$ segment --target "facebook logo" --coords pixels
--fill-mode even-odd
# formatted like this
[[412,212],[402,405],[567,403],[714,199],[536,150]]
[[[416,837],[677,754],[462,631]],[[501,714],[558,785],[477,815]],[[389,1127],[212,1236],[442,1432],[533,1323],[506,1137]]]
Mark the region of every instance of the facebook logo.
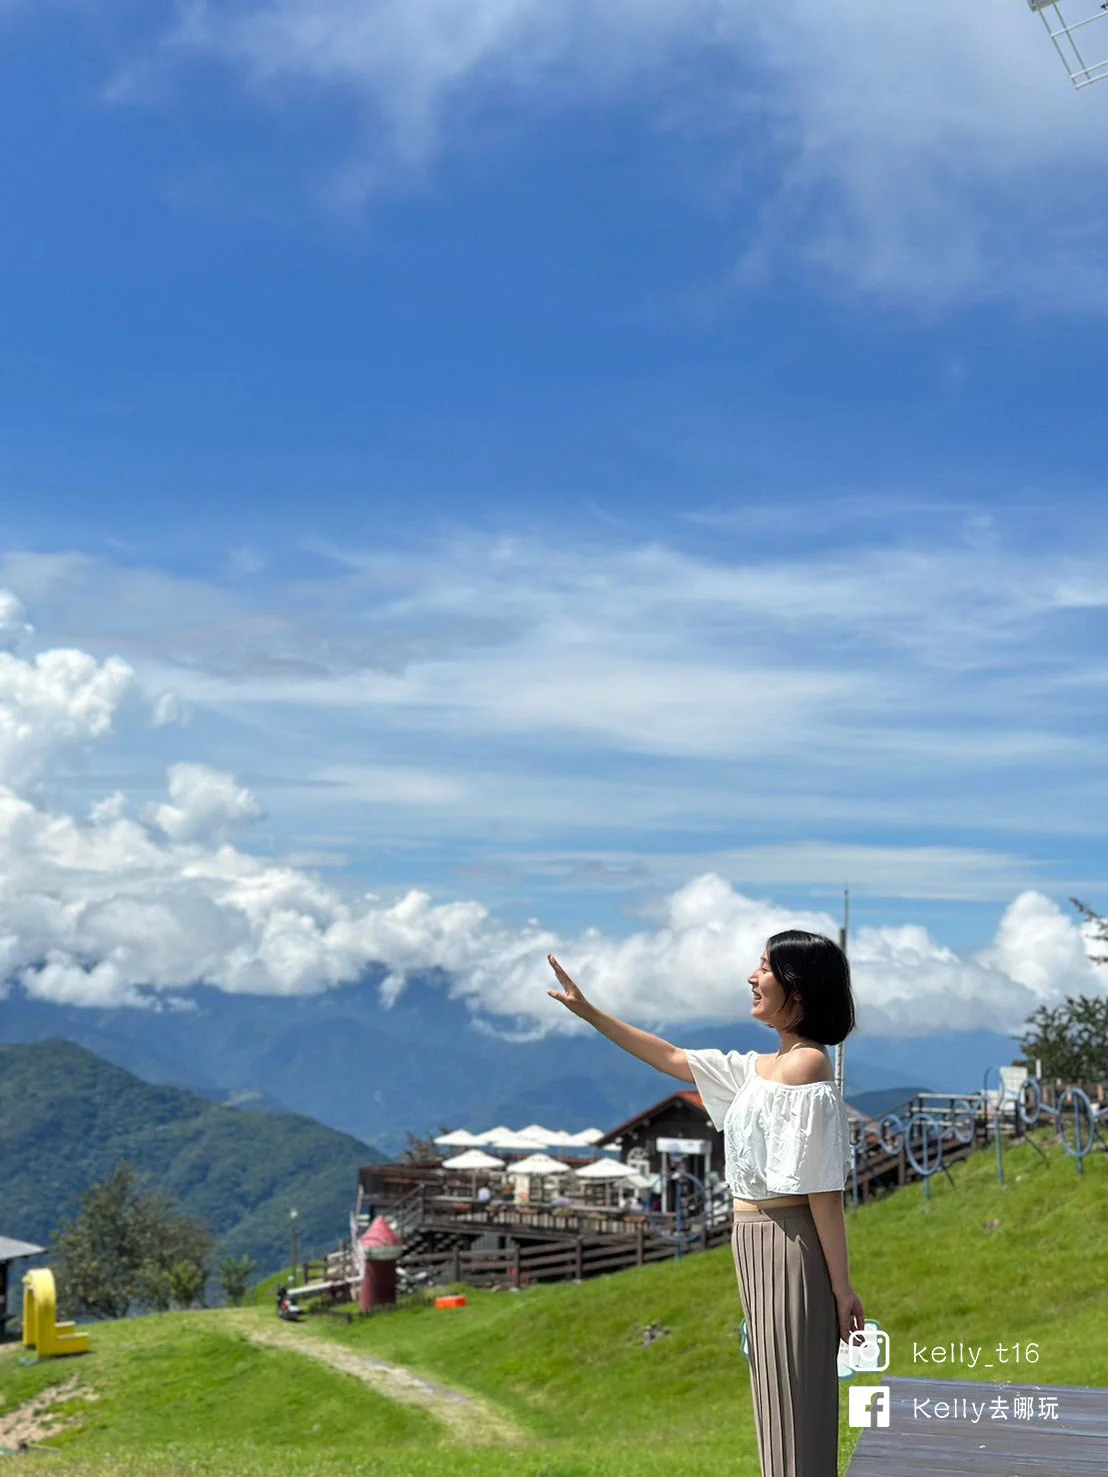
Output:
[[890,1391],[888,1386],[874,1386],[870,1387],[851,1387],[848,1392],[848,1422],[850,1426],[867,1427],[888,1427],[890,1418]]

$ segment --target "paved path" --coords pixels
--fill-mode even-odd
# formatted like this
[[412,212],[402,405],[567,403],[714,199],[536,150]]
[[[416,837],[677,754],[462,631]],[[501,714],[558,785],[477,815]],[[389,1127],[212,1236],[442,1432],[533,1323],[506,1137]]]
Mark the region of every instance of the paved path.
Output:
[[[889,1426],[862,1428],[846,1477],[1103,1477],[1108,1470],[1108,1389],[888,1377],[881,1382],[889,1389]],[[1031,1400],[1017,1415],[1016,1397]]]
[[427,1379],[406,1368],[373,1357],[360,1354],[342,1345],[298,1331],[295,1325],[282,1324],[272,1327],[261,1327],[254,1321],[227,1319],[239,1334],[256,1344],[290,1350],[360,1379],[388,1398],[423,1408],[445,1423],[455,1437],[470,1444],[524,1443],[529,1437],[507,1415],[479,1398]]

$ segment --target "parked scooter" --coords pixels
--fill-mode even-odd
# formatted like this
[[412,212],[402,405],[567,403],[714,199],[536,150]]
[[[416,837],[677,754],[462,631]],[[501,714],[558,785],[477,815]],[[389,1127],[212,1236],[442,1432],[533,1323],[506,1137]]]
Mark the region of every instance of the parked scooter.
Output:
[[434,1284],[434,1275],[431,1269],[425,1268],[410,1270],[402,1265],[397,1265],[397,1287],[400,1292],[410,1292],[420,1288],[426,1288]]

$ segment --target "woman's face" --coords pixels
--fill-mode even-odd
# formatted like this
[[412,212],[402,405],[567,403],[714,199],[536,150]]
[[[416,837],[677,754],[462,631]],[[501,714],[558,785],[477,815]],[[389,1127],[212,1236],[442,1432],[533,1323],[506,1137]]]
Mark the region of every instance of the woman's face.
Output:
[[779,1029],[786,1029],[782,1017],[787,1020],[792,1013],[792,1006],[785,1012],[786,996],[784,989],[771,972],[766,955],[764,951],[757,967],[748,980],[754,992],[750,1018]]

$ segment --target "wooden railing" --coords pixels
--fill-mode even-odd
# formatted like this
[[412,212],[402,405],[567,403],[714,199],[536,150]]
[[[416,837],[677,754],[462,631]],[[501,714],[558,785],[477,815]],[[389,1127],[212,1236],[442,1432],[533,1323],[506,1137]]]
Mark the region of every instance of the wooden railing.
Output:
[[[576,1236],[567,1241],[495,1250],[463,1250],[406,1256],[397,1264],[413,1271],[424,1269],[437,1273],[436,1280],[482,1286],[495,1285],[524,1286],[537,1281],[583,1280],[589,1276],[609,1273],[674,1258],[677,1254],[677,1243],[655,1235],[640,1222],[632,1235],[593,1237]],[[730,1242],[731,1222],[713,1227],[702,1227],[698,1235],[683,1247],[684,1254]]]

